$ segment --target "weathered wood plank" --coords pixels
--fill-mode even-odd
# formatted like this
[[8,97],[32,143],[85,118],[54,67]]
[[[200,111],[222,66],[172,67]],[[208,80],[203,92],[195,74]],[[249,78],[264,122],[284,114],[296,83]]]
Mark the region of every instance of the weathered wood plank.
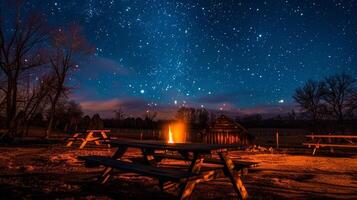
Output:
[[[80,139],[78,138],[80,134],[81,133],[76,133],[72,136],[74,137],[69,138],[73,140],[69,140],[69,141],[66,146],[69,147],[73,144],[74,141]],[[83,139],[82,137],[81,139]]]
[[[162,160],[163,159],[183,160],[192,160],[192,158],[188,157],[185,158],[185,157],[177,155],[163,154],[159,153],[161,154],[156,153],[158,154],[154,154],[155,159],[158,161]],[[248,168],[258,166],[259,163],[257,162],[253,162],[241,160],[234,160],[233,162],[236,168],[234,169]],[[221,160],[212,158],[208,158],[206,157],[203,162],[209,164],[223,164]]]
[[[194,189],[196,184],[197,184],[196,180],[192,180],[181,184],[180,186],[179,197],[180,200],[188,200],[190,197]],[[200,154],[194,154],[193,158],[189,167],[188,173],[195,174],[199,174],[200,171],[202,166],[204,157]]]
[[[187,178],[194,176],[196,176],[196,174],[188,173],[184,171],[161,168],[133,163],[127,162],[106,157],[102,156],[84,156],[78,158],[89,162],[94,162],[104,166],[108,166],[109,167],[121,170],[135,173],[160,179],[165,180],[170,180],[179,181],[180,179]],[[110,172],[106,172],[106,174]]]
[[94,129],[96,130],[86,130],[86,132],[103,132],[107,133],[111,132],[111,131],[107,129],[103,130],[97,129],[99,130]]
[[357,139],[357,135],[323,135],[319,134],[321,135],[306,135],[306,137],[313,138],[344,138],[353,139]]
[[[111,173],[113,169],[112,167],[108,166],[106,166],[106,168],[103,172],[101,176],[101,177],[98,178],[98,179],[102,184],[106,183],[109,179],[111,175]],[[127,150],[127,147],[122,147],[118,148],[114,154],[113,154],[111,158],[115,160],[117,159],[121,159],[123,155],[124,155]]]
[[233,169],[235,168],[234,165],[233,161],[229,158],[228,154],[223,152],[220,152],[219,155],[220,158],[224,164],[224,171],[226,175],[227,176],[228,176],[232,184],[234,189],[238,195],[239,199],[247,199],[248,197],[248,192],[247,192],[243,183],[239,175],[240,174],[234,174]]
[[[109,142],[110,140],[106,133],[110,132],[110,130],[87,130],[86,133],[76,133],[71,137],[67,139],[68,143],[67,142],[66,146],[69,147],[76,141],[82,141],[82,142],[79,147],[79,149],[83,149],[88,142],[93,142],[97,145],[100,145],[102,141]],[[110,144],[106,144],[107,145],[110,149]]]
[[157,163],[154,157],[154,153],[155,153],[153,149],[148,149],[142,148],[141,150],[144,157],[145,162],[150,165],[155,166],[157,166]]
[[320,143],[303,143],[304,146],[310,146],[308,147],[312,146],[325,147],[334,147],[349,148],[357,148],[357,145],[355,144],[336,144]]

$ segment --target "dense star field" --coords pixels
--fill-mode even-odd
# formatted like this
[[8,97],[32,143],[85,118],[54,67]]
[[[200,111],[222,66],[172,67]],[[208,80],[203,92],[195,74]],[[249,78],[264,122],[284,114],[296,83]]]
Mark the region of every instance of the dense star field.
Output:
[[71,77],[70,81],[74,88],[72,97],[81,103],[82,107],[89,112],[102,112],[108,114],[118,106],[129,112],[141,112],[147,110],[167,111],[183,105],[236,112],[250,113],[255,112],[288,112],[294,104],[292,96],[295,89],[309,79],[319,79],[338,72],[345,72],[356,78],[357,72],[357,2],[353,0],[349,1],[305,0],[264,1],[212,0],[191,1],[167,0],[55,0],[42,1],[38,0],[27,3],[28,10],[36,10],[47,18],[50,24],[61,26],[73,23],[79,24],[90,42],[96,47],[94,54],[86,61],[80,63],[78,72]]

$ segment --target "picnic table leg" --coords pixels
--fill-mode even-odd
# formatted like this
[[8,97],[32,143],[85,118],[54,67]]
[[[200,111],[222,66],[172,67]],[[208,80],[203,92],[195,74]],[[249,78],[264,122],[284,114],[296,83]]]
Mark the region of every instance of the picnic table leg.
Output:
[[[101,132],[102,137],[105,142],[109,142],[109,138],[106,134],[106,132],[102,131]],[[107,144],[108,148],[110,148],[110,144]]]
[[[98,180],[99,180],[101,184],[102,184],[106,183],[109,179],[111,175],[110,175],[113,169],[112,167],[106,167],[101,175]],[[118,148],[117,150],[112,157],[112,158],[116,159],[120,159],[125,153],[127,149],[127,147],[122,147],[124,148]]]
[[[181,200],[188,200],[190,197],[193,191],[196,184],[196,180],[192,180],[194,181],[189,181],[180,185],[179,198]],[[203,163],[203,157],[200,155],[195,154],[193,159],[189,168],[189,172],[198,174],[200,170]]]
[[154,150],[151,150],[143,148],[141,150],[144,157],[145,162],[150,165],[155,166],[157,166],[157,163],[154,156]]
[[313,150],[312,156],[313,154],[314,156],[318,148],[316,145]]
[[[99,140],[101,135],[100,134],[97,138],[99,139],[95,140],[94,141],[97,146],[101,145],[100,144],[100,141]],[[97,137],[95,135],[95,132],[93,132],[93,137]]]
[[[334,153],[334,148],[332,147],[330,147],[330,152],[333,153]],[[329,144],[333,143],[332,142],[331,138],[328,138],[328,139]],[[329,135],[331,135],[330,133]]]
[[315,154],[320,146],[319,145],[320,141],[321,143],[321,139],[322,138],[318,139],[317,144],[315,144],[315,147],[313,151],[312,155],[316,155]]
[[70,147],[73,143],[75,139],[79,136],[79,133],[75,133],[72,138],[74,139],[72,140],[67,143],[66,147]]
[[79,148],[80,149],[84,148],[84,147],[88,141],[92,138],[93,134],[93,132],[89,132],[86,137],[82,143]]
[[226,152],[219,152],[218,154],[224,166],[224,170],[223,168],[225,174],[231,181],[234,189],[238,195],[239,199],[247,199],[248,195],[248,193],[240,177],[240,174],[238,173],[234,173],[234,164],[233,162]]

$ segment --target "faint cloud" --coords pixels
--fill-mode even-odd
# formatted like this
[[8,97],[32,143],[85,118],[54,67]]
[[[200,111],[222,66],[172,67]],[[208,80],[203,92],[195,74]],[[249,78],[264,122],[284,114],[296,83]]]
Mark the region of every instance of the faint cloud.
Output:
[[279,114],[285,114],[289,112],[294,109],[296,109],[296,105],[292,104],[280,105],[275,104],[273,105],[261,105],[254,107],[239,109],[239,111],[240,113],[245,115],[260,114],[274,115]]
[[176,111],[176,108],[169,106],[159,106],[153,107],[148,105],[148,101],[141,99],[130,98],[132,99],[112,99],[106,100],[84,101],[80,102],[80,106],[81,106],[85,114],[92,115],[98,113],[105,118],[110,118],[114,116],[114,111],[120,107],[123,111],[125,113],[129,116],[136,117],[143,117],[146,111],[149,110],[158,113],[158,119],[169,119],[173,117]]
[[232,102],[232,103],[247,97],[249,96],[249,92],[245,91],[241,92],[236,92],[224,93],[212,95],[208,95],[201,97],[198,98],[194,101],[201,103],[215,104],[220,103],[228,102]]
[[109,73],[115,75],[127,76],[132,74],[132,72],[129,68],[124,66],[116,60],[104,57],[96,56],[92,56],[89,60],[83,63],[81,63],[81,66],[79,70],[83,73],[80,74],[84,74],[88,75],[93,78],[99,77],[103,75],[103,74],[107,74]]
[[120,101],[116,99],[111,99],[113,100],[107,100],[99,101],[101,100],[95,101],[88,101],[80,102],[80,105],[85,112],[99,112],[112,111],[119,107],[121,102]]

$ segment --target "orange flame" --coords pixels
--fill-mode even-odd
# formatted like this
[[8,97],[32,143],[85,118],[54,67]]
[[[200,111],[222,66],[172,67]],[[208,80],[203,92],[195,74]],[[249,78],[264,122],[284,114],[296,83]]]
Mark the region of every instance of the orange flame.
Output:
[[176,122],[178,123],[173,123],[168,125],[167,138],[167,142],[172,144],[173,143],[184,143],[186,140],[186,127],[184,123],[182,123]]
[[173,136],[173,134],[171,130],[171,126],[169,124],[169,131],[168,132],[169,136],[168,143],[174,143]]

